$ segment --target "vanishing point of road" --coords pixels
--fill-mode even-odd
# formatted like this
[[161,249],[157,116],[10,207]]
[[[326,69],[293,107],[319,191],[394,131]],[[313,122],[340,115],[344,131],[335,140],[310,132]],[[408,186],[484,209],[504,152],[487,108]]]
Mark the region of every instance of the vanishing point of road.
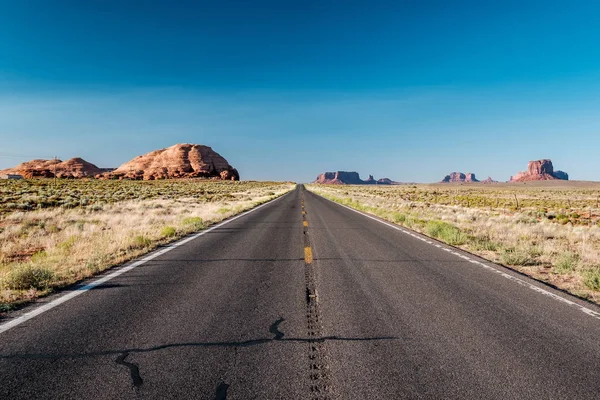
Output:
[[[38,303],[0,322],[0,399],[263,399],[600,399],[600,309],[471,255],[363,215],[311,193],[300,186],[291,193],[176,246],[170,246],[99,285],[76,287],[41,302],[52,306],[37,316]],[[77,295],[64,302],[60,299],[73,293]]]

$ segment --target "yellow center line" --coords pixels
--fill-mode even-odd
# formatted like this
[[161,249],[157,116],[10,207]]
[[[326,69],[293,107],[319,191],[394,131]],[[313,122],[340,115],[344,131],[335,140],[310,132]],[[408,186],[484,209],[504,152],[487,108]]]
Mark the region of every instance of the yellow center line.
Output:
[[303,225],[304,227],[308,227],[308,222],[307,221],[303,221]]
[[305,261],[307,264],[311,264],[313,260],[313,256],[311,247],[307,246],[308,247],[304,247],[304,251]]

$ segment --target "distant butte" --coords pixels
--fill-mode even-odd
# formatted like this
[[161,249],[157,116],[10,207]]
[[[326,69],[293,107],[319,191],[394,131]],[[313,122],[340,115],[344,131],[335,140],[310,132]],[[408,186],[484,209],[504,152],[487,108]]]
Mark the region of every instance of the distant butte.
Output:
[[343,184],[366,185],[389,185],[398,184],[398,182],[395,182],[388,178],[383,178],[376,180],[371,174],[366,181],[361,180],[359,174],[356,172],[337,171],[335,172],[327,172],[320,174],[317,178],[313,183],[328,184]]
[[554,171],[553,165],[551,159],[542,159],[544,160],[529,161],[527,171],[520,172],[510,178],[510,182],[523,182],[530,181],[553,180],[568,180],[569,178],[568,173],[561,171]]
[[445,176],[441,183],[467,182],[479,182],[476,178],[474,173],[469,173],[465,174],[460,172],[453,172],[450,174]]

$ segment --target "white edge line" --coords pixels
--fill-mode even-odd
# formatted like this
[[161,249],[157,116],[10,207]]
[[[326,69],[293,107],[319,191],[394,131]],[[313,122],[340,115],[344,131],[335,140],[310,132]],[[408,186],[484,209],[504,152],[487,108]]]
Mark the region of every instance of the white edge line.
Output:
[[98,286],[138,267],[157,257],[166,253],[199,237],[223,226],[282,198],[293,191],[293,190],[276,198],[215,225],[189,237],[170,244],[163,249],[146,256],[142,256],[142,258],[103,277],[83,286],[68,292],[65,294],[10,321],[0,324],[0,334],[21,324],[45,312],[50,310],[67,301]]
[[[532,284],[524,280],[497,269],[495,266],[491,266],[479,261],[473,260],[468,257],[462,255],[450,248],[431,242],[434,246],[471,262],[514,282],[567,305],[578,309],[582,312],[596,319],[600,320],[600,313],[549,291]],[[380,219],[368,214],[345,205],[341,204],[312,192],[313,193],[335,204],[348,209],[364,216],[408,235],[421,239],[422,238],[405,229],[386,221]]]

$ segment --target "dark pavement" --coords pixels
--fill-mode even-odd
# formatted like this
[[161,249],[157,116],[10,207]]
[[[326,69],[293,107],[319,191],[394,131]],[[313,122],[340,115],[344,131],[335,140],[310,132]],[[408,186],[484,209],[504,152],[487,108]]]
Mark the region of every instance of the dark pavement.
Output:
[[65,398],[116,399],[136,398],[255,399],[395,399],[406,398],[499,399],[600,399],[600,320],[455,255],[312,194],[301,187],[290,194],[164,254],[7,331],[0,334],[0,399]]

